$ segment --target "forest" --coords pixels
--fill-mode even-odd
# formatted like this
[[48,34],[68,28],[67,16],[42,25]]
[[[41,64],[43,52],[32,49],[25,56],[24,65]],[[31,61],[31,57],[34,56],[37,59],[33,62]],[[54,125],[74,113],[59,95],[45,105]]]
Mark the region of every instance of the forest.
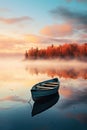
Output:
[[48,48],[40,48],[42,49],[37,48],[33,48],[33,47],[30,49],[26,51],[25,56],[26,59],[53,59],[57,58],[68,59],[75,59],[73,58],[80,59],[86,59],[87,55],[87,43],[81,44],[74,43],[70,44],[65,44],[56,46],[52,44],[53,45],[46,47]]

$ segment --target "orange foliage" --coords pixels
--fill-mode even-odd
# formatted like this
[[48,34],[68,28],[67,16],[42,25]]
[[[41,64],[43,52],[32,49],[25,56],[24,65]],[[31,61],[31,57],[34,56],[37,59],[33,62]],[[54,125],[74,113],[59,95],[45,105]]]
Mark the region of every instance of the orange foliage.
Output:
[[58,77],[62,78],[63,77],[67,79],[68,78],[76,79],[79,78],[87,79],[87,70],[85,67],[84,69],[82,68],[79,69],[79,67],[77,68],[71,68],[73,67],[68,68],[68,67],[65,69],[58,67],[51,68],[49,67],[50,68],[42,67],[41,68],[36,66],[36,67],[31,66],[33,67],[28,66],[30,67],[27,67],[26,69],[29,73],[38,75],[39,73],[42,74],[46,74],[51,77],[52,77],[52,78],[57,76]]
[[57,46],[51,45],[53,46],[49,46],[45,49],[41,49],[35,48],[36,49],[33,48],[28,51],[28,57],[26,58],[36,59],[40,58],[44,59],[53,58],[82,58],[87,56],[87,43],[81,44],[79,45],[75,43],[71,43],[73,44],[66,44]]

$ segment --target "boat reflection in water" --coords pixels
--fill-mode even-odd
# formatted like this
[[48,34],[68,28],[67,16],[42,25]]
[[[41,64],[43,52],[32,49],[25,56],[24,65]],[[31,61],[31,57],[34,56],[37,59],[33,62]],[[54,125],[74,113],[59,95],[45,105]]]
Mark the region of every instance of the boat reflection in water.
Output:
[[43,98],[41,98],[41,99],[34,102],[32,112],[32,116],[36,116],[35,115],[40,113],[48,109],[54,105],[56,104],[59,99],[59,93],[56,93],[56,94],[48,96],[46,96]]

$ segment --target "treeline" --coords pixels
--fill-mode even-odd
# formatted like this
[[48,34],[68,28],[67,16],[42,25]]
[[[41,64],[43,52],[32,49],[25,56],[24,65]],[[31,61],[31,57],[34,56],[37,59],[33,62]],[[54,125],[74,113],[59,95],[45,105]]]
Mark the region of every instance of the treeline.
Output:
[[25,56],[26,59],[40,59],[38,58],[43,59],[49,59],[53,58],[51,59],[56,58],[71,58],[69,59],[74,58],[80,58],[80,59],[85,57],[86,59],[87,55],[87,43],[81,44],[80,45],[75,43],[71,44],[65,44],[57,46],[52,45],[47,47],[47,48],[44,49],[32,48],[30,50],[26,51]]

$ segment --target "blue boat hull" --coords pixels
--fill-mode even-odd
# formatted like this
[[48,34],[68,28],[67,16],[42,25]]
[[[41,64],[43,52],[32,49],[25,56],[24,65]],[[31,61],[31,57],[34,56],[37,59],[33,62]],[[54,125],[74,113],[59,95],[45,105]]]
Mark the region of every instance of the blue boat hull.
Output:
[[41,82],[33,86],[31,90],[32,97],[34,101],[38,100],[47,96],[52,95],[56,93],[58,93],[59,85],[58,83],[53,89],[39,89],[39,90],[35,88],[38,84],[46,83],[53,82],[58,82],[58,79],[56,78],[54,79],[53,79]]

